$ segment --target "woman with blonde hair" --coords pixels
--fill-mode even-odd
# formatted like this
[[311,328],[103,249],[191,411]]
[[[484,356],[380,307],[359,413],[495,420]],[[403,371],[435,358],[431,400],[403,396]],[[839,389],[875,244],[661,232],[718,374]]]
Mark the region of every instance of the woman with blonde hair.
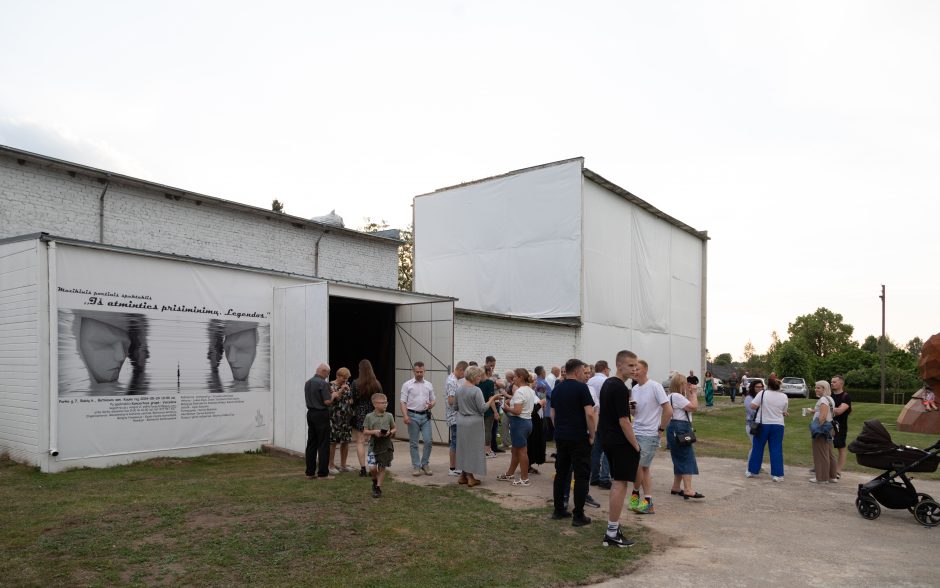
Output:
[[[529,486],[529,462],[527,445],[529,435],[532,430],[532,421],[531,417],[534,407],[538,400],[534,390],[528,386],[529,374],[525,368],[518,368],[513,372],[512,389],[512,396],[504,401],[503,411],[509,418],[509,427],[512,444],[511,453],[511,461],[506,474],[497,475],[497,480],[512,481],[513,485]],[[520,469],[520,477],[517,481],[514,477],[517,465]]]
[[[336,379],[330,383],[331,392],[338,392],[338,397],[329,407],[331,426],[331,432],[329,462],[329,470],[331,474],[349,471],[353,471],[353,468],[347,465],[348,450],[351,439],[351,424],[353,399],[348,381],[351,375],[350,370],[342,366],[336,373]],[[341,465],[338,469],[335,465],[335,454],[337,445],[340,446]]]
[[693,445],[679,446],[676,436],[692,431],[691,414],[698,409],[697,395],[693,387],[690,391],[685,377],[677,373],[670,378],[668,399],[673,409],[673,414],[666,431],[667,445],[672,458],[674,473],[674,480],[671,491],[671,495],[678,495],[687,500],[691,498],[700,499],[705,497],[692,489],[692,476],[699,474]]
[[484,414],[491,409],[499,396],[492,395],[485,402],[483,392],[478,386],[484,376],[484,370],[477,366],[471,366],[466,369],[464,378],[465,382],[457,389],[455,396],[457,441],[456,458],[456,468],[461,471],[457,482],[472,487],[482,483],[478,477],[486,474],[486,459],[484,445]]
[[833,438],[832,429],[834,402],[831,397],[831,388],[829,382],[821,380],[815,383],[815,392],[818,400],[814,408],[810,410],[814,413],[811,425],[812,436],[812,447],[815,476],[808,481],[812,483],[837,483],[838,463],[833,451]]

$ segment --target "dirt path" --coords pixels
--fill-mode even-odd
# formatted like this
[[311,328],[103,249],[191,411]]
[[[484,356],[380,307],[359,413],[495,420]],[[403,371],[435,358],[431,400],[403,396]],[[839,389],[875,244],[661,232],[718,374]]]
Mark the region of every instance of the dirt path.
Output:
[[[878,475],[847,472],[838,484],[812,485],[806,468],[787,467],[784,483],[772,483],[767,473],[753,479],[744,478],[744,460],[700,458],[696,489],[707,496],[703,501],[685,501],[669,494],[673,471],[667,451],[657,455],[653,465],[655,516],[641,516],[625,511],[621,522],[647,527],[655,550],[634,573],[597,585],[606,588],[631,586],[680,588],[710,586],[863,586],[940,587],[940,526],[928,529],[919,525],[908,511],[883,509],[880,518],[871,522],[859,516],[854,505],[858,485]],[[544,507],[548,516],[553,464],[544,464],[541,475],[532,475],[533,485],[523,488],[494,480],[496,474],[504,471],[510,461],[507,453],[488,461],[489,472],[480,488],[484,497],[497,498],[502,506]],[[393,471],[401,482],[421,484],[456,484],[456,478],[447,475],[447,450],[436,446],[432,454],[433,476],[412,477],[407,443],[397,442]],[[592,486],[591,494],[603,504],[601,509],[587,509],[597,529],[598,549],[607,512],[607,492]],[[940,481],[914,480],[916,490],[940,498]]]

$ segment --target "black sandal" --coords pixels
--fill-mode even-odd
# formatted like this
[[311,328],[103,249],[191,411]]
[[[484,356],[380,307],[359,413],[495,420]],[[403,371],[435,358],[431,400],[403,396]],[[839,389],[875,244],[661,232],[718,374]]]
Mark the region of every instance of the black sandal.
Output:
[[698,499],[705,498],[703,497],[705,496],[698,492],[696,492],[690,495],[685,493],[681,490],[677,493],[681,496],[686,500],[690,499],[691,498]]
[[670,490],[671,494],[674,495],[682,495],[682,491],[681,489],[679,490]]

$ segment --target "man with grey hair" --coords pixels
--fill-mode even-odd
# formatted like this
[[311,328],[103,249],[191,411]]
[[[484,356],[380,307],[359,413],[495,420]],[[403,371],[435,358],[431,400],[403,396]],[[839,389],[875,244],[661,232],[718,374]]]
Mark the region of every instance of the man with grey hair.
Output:
[[331,430],[329,412],[329,407],[337,400],[339,392],[331,392],[331,387],[327,379],[330,373],[330,366],[322,362],[317,368],[313,377],[305,383],[304,392],[307,411],[308,436],[305,454],[305,471],[307,479],[313,479],[317,477],[324,479],[332,479],[336,477],[329,473],[328,467],[329,461],[329,447]]
[[450,448],[449,455],[449,475],[454,476],[459,476],[461,472],[456,467],[457,435],[457,426],[456,424],[458,411],[456,401],[456,391],[463,384],[465,373],[469,366],[467,361],[459,361],[455,366],[453,372],[447,378],[445,385],[445,396],[446,400],[445,409],[445,419],[448,426],[449,434],[449,444]]

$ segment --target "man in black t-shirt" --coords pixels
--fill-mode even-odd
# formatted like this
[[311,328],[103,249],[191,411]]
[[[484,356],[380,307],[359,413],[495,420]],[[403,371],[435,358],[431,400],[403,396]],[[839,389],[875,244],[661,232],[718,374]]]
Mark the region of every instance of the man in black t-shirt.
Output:
[[848,393],[844,391],[844,378],[840,375],[834,375],[831,379],[831,384],[832,392],[831,396],[834,401],[835,405],[833,412],[834,418],[838,423],[839,430],[834,437],[833,444],[838,451],[837,477],[841,477],[841,473],[846,461],[847,455],[846,441],[847,437],[848,422],[848,418],[851,411],[851,400]]
[[609,498],[609,513],[607,530],[602,545],[607,546],[628,547],[633,545],[633,541],[624,537],[620,529],[619,520],[630,482],[635,482],[640,458],[640,447],[632,428],[629,403],[634,374],[638,363],[637,354],[627,350],[621,350],[616,357],[616,375],[607,379],[603,384],[600,391],[600,422],[598,426],[603,443],[603,450],[609,462],[611,475],[613,482]]
[[[556,472],[553,487],[554,509],[552,519],[561,519],[573,515],[572,526],[585,526],[592,520],[584,515],[584,507],[589,485],[591,448],[596,428],[594,412],[594,403],[589,388],[582,380],[585,363],[577,359],[571,359],[565,364],[567,379],[557,383],[552,392],[552,414],[556,447]],[[574,475],[574,508],[572,514],[565,509],[564,494],[572,470]]]

